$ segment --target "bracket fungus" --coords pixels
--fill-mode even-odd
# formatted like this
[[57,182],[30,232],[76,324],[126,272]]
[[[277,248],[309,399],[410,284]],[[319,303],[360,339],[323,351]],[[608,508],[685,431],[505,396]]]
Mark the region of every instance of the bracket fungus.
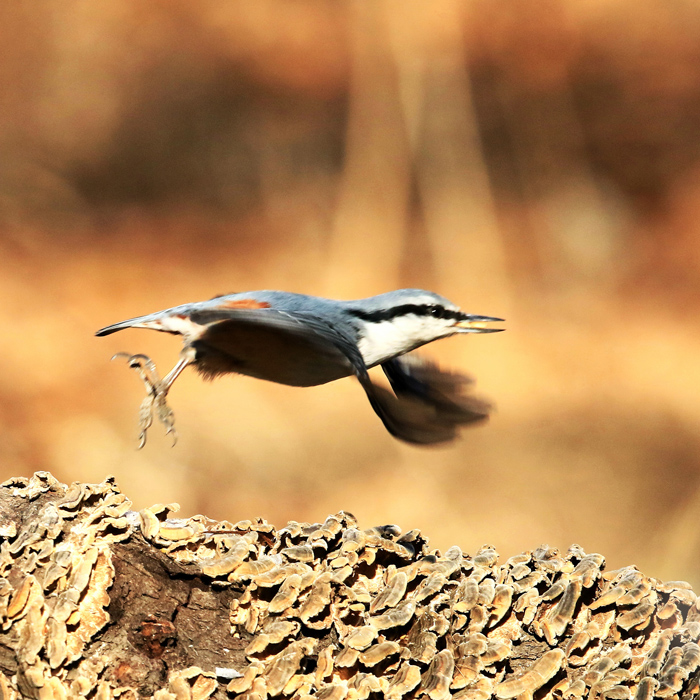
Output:
[[314,524],[290,522],[280,530],[260,519],[232,523],[199,516],[175,519],[176,504],[155,506],[135,513],[111,477],[100,484],[63,484],[41,471],[29,479],[15,478],[0,486],[0,697],[59,698],[202,700],[206,698],[356,700],[382,696],[389,699],[478,700],[521,698],[640,700],[698,697],[700,678],[700,602],[687,583],[652,580],[633,567],[607,572],[602,554],[588,554],[575,544],[566,553],[544,546],[500,562],[497,551],[487,545],[470,557],[455,546],[441,554],[416,529],[404,534],[395,525],[364,529],[345,511]]

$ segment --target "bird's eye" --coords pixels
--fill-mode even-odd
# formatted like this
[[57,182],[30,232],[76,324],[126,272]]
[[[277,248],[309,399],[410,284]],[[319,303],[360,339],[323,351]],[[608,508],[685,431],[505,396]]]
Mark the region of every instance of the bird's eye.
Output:
[[435,305],[437,306],[432,306],[430,309],[430,314],[433,316],[437,318],[443,318],[445,310],[442,306],[439,306]]

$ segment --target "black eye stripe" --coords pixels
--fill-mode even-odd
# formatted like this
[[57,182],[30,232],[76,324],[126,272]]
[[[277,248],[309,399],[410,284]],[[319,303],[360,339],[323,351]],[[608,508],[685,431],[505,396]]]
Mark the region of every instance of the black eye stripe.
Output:
[[369,312],[355,308],[348,309],[348,313],[355,317],[368,322],[375,322],[390,321],[397,317],[412,314],[419,316],[434,316],[440,318],[451,319],[457,321],[463,319],[465,315],[461,312],[456,310],[448,309],[436,304],[405,304],[393,308]]

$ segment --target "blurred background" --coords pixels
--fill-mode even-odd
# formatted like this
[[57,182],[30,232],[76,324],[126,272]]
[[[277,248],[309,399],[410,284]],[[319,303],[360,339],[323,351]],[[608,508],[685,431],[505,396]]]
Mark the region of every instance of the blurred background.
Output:
[[[281,527],[289,519],[316,522],[341,509],[354,513],[363,527],[386,523],[423,530],[440,549],[456,543],[469,553],[490,542],[504,558],[543,543],[566,549],[573,542],[606,555],[610,568],[636,563],[649,576],[700,581],[700,5],[682,0],[438,0],[413,4],[398,0],[46,0],[0,4],[0,479],[50,469],[61,481],[96,481],[111,473],[138,507],[178,500],[183,512],[233,520],[262,516]],[[93,331],[112,322],[222,293],[268,288],[355,299],[408,285],[437,291],[474,313],[506,317],[507,333],[447,339],[424,350],[443,364],[471,373],[498,409],[490,422],[448,447],[421,450],[389,437],[353,379],[302,390],[231,376],[209,383],[186,371],[169,394],[181,438],[174,449],[156,424],[143,451],[137,451],[137,411],[145,391],[134,372],[109,358],[117,351],[147,352],[165,373],[177,359],[179,339],[138,329],[96,340]]]

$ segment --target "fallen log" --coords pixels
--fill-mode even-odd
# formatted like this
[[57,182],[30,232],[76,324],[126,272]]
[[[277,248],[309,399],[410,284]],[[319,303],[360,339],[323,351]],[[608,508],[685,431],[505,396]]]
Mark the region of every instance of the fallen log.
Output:
[[612,700],[697,697],[700,677],[700,602],[687,583],[651,579],[632,566],[607,572],[602,554],[588,554],[575,544],[565,553],[543,546],[500,562],[495,549],[485,546],[471,557],[455,546],[441,553],[417,529],[404,533],[392,525],[361,529],[351,514],[341,512],[315,524],[291,522],[279,530],[260,518],[232,523],[200,516],[178,520],[176,504],[152,506],[137,513],[111,477],[99,484],[62,484],[45,471],[30,478],[13,478],[0,486],[0,690],[3,698],[140,698],[201,700],[205,698],[357,700],[370,697],[487,700],[597,697]]

